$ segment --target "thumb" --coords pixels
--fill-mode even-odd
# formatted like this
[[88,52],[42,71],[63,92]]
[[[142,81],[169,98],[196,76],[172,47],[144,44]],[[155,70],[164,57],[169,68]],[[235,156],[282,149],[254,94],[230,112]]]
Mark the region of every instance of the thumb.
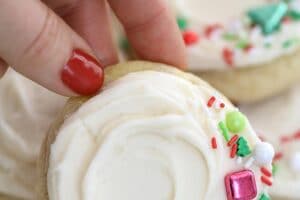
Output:
[[95,58],[91,49],[83,39],[78,35],[61,19],[49,8],[39,1],[33,0],[13,0],[11,1],[2,1],[0,8],[0,58],[17,71],[43,86],[53,91],[66,96],[83,95],[90,95],[96,92],[101,88],[103,81],[103,70],[101,65]]

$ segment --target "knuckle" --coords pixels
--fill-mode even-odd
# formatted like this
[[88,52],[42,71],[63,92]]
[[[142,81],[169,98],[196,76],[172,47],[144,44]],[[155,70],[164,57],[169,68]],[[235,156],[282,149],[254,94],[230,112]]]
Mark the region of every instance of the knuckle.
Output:
[[48,8],[45,9],[47,9],[47,13],[40,30],[36,33],[35,34],[32,41],[29,42],[19,60],[23,63],[26,63],[26,60],[32,60],[36,57],[42,57],[46,56],[47,52],[55,45],[55,41],[59,34],[59,20],[52,11]]

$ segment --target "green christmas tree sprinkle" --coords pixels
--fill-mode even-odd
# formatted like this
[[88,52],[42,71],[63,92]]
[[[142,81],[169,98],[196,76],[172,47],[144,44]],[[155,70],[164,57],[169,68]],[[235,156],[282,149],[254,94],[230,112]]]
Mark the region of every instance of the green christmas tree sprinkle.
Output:
[[263,193],[260,197],[259,200],[270,200],[270,199],[267,195]]
[[250,154],[251,152],[251,151],[245,138],[244,137],[240,137],[238,140],[237,145],[238,143],[238,146],[237,155],[241,157],[244,157]]
[[259,25],[265,35],[271,34],[276,31],[279,30],[281,23],[282,18],[287,14],[288,8],[287,4],[284,2],[279,2],[277,3],[271,4],[260,6],[262,7],[255,8],[249,11],[248,14],[249,18],[251,19],[252,23]]
[[180,16],[178,17],[177,18],[177,23],[179,27],[181,30],[185,30],[186,29],[188,24],[186,18]]

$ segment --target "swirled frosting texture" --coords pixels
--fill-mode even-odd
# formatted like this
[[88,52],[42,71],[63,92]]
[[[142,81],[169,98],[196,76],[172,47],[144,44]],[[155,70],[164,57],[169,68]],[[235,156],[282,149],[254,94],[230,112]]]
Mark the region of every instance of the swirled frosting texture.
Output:
[[63,106],[65,102],[65,98],[57,95],[41,87],[10,69],[0,81],[0,193],[17,197],[28,199],[34,199],[34,189],[37,177],[36,170],[36,161],[42,141],[50,124],[56,116],[58,112]]
[[[119,79],[108,84],[99,95],[92,98],[84,104],[64,122],[59,131],[55,142],[51,145],[51,149],[48,173],[48,192],[50,200],[93,200],[97,199],[124,200],[151,200],[155,199],[182,200],[197,200],[226,199],[224,180],[225,175],[231,172],[243,169],[242,165],[237,164],[234,159],[229,159],[229,151],[222,135],[216,126],[224,117],[224,112],[236,110],[231,104],[214,90],[204,83],[196,85],[181,77],[163,72],[151,71],[143,71],[128,74]],[[222,111],[207,108],[206,103],[212,94],[227,105]],[[251,147],[260,141],[248,124],[243,134]],[[218,145],[218,149],[211,149],[211,137],[215,137]],[[257,181],[258,192],[262,190],[262,185]],[[253,166],[252,169],[258,177],[258,169]]]

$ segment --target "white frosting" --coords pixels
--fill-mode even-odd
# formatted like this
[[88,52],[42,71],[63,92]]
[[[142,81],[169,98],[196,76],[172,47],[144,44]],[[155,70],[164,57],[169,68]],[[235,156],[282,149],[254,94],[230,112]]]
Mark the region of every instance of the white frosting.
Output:
[[[197,200],[226,199],[224,177],[229,173],[243,169],[243,163],[237,164],[236,160],[229,158],[230,150],[216,125],[224,118],[225,113],[236,109],[215,91],[205,84],[197,85],[177,76],[161,72],[149,71],[131,73],[107,85],[99,95],[94,97],[84,104],[66,120],[60,129],[56,141],[52,144],[48,174],[48,191],[50,200],[92,200],[99,199],[120,200],[151,200],[156,199]],[[247,122],[247,128],[240,134],[245,137],[251,148],[260,141]],[[206,104],[209,99],[213,95],[227,106],[223,109],[208,108]],[[258,194],[262,192],[263,187],[260,178],[259,168],[253,164],[250,169],[254,172],[257,180]],[[217,149],[211,149],[211,137],[215,137],[218,145]]]
[[[247,67],[267,63],[280,56],[294,52],[300,46],[295,42],[287,48],[283,47],[287,40],[299,40],[300,30],[300,23],[295,21],[281,24],[281,30],[268,36],[262,34],[258,26],[251,30],[245,27],[246,13],[249,9],[264,5],[272,1],[266,0],[228,0],[224,1],[216,0],[168,0],[176,15],[185,17],[188,22],[188,26],[187,30],[191,30],[197,33],[200,37],[199,41],[191,45],[187,45],[188,66],[190,70],[195,71],[218,69],[227,69],[231,67],[224,60],[222,51],[225,48],[231,49],[233,53],[233,67]],[[237,48],[237,40],[233,41],[224,40],[223,33],[229,33],[237,35],[241,40],[248,41],[253,47],[251,51],[246,52],[242,49]],[[216,23],[225,27],[215,32],[208,39],[203,32],[207,26]],[[295,10],[300,11],[299,0],[295,0],[289,5]],[[267,48],[264,46],[271,43],[271,47]]]
[[246,113],[253,126],[263,138],[270,142],[274,145],[276,151],[283,153],[283,158],[276,162],[278,169],[275,178],[275,182],[270,191],[271,195],[285,198],[300,199],[300,153],[300,139],[292,139],[287,142],[282,143],[281,139],[283,136],[291,138],[293,134],[300,130],[300,114],[299,110],[300,104],[300,85],[299,85],[279,96],[255,105],[241,106],[241,110]]
[[37,178],[36,171],[36,160],[39,153],[39,149],[48,127],[64,104],[65,98],[57,95],[41,87],[10,69],[0,81],[0,193],[28,199],[33,199],[35,183]]

